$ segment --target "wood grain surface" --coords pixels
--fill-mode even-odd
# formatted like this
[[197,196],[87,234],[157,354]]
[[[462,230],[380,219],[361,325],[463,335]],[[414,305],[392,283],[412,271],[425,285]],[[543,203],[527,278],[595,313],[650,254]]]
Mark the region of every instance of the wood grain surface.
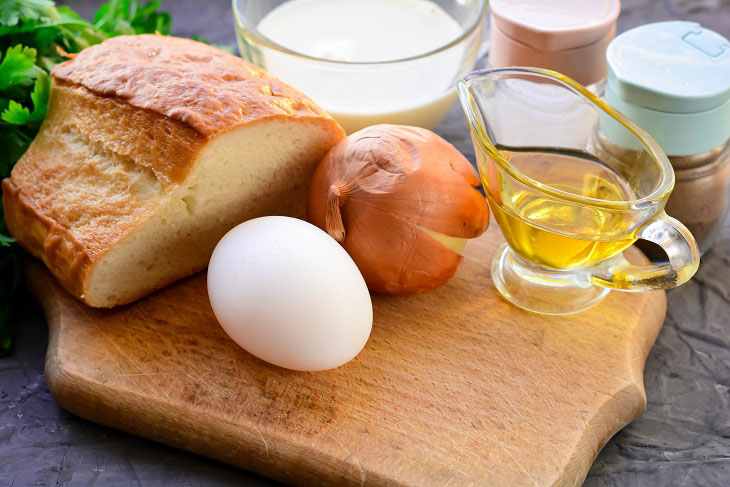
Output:
[[46,378],[55,399],[67,410],[96,422],[221,460],[290,483],[302,485],[581,485],[597,453],[615,432],[642,413],[646,405],[642,376],[645,358],[663,322],[666,306],[665,293],[612,293],[593,310],[566,317],[539,316],[515,309],[498,297],[489,278],[489,261],[500,240],[496,224],[487,233],[467,246],[464,263],[448,285],[430,294],[406,298],[374,296],[374,325],[370,340],[358,358],[333,371],[310,373],[289,371],[266,364],[236,346],[216,323],[208,303],[204,273],[184,281],[133,305],[110,310],[90,309],[64,292],[37,261],[27,263],[28,284],[44,309],[52,332],[46,360]]

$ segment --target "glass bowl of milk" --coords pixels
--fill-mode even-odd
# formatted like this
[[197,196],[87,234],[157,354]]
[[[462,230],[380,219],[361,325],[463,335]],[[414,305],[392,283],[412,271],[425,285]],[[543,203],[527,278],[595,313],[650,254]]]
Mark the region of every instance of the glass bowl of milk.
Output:
[[455,82],[474,69],[484,28],[486,0],[233,0],[233,9],[240,52],[243,57],[311,97],[350,133],[371,125],[382,123],[419,126],[432,130],[441,122],[456,100]]

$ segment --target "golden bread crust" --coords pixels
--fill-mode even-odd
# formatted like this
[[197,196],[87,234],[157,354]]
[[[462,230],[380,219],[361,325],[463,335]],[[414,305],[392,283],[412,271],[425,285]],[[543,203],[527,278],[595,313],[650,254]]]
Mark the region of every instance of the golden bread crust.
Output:
[[[151,214],[159,206],[159,196],[172,191],[190,170],[195,158],[195,150],[205,141],[193,131],[176,122],[170,123],[158,115],[135,109],[117,101],[98,97],[79,87],[58,86],[54,82],[47,116],[36,139],[12,171],[11,180],[20,192],[18,197],[41,217],[49,219],[72,235],[91,258],[98,256]],[[9,226],[12,233],[17,230]]]
[[73,58],[55,67],[51,73],[56,80],[84,86],[90,91],[101,96],[118,98],[135,107],[152,111],[188,125],[206,138],[223,131],[260,118],[281,115],[292,117],[330,117],[307,96],[266,73],[260,68],[238,57],[206,44],[186,39],[156,35],[116,36],[84,50]]
[[41,259],[59,280],[66,290],[78,297],[83,294],[83,283],[91,265],[92,260],[87,250],[68,233],[65,228],[58,224],[52,217],[45,215],[23,198],[20,188],[8,177],[2,183],[2,195],[7,227],[21,247],[37,258]]
[[[241,59],[207,45],[188,40],[151,35],[114,38],[86,50],[54,69],[49,109],[38,135],[3,184],[4,210],[9,231],[27,251],[43,261],[69,292],[87,302],[89,276],[104,254],[129,235],[167,203],[173,192],[190,184],[187,180],[203,151],[215,136],[236,128],[275,120],[319,126],[333,144],[345,137],[337,123],[308,98]],[[140,295],[119,299],[118,305],[152,291],[140,284]]]
[[[131,159],[142,168],[150,170],[163,186],[182,182],[189,173],[195,160],[196,153],[207,141],[189,126],[151,111],[141,110],[114,98],[97,96],[84,87],[66,84],[54,79],[48,117],[52,117],[50,131],[57,135],[65,131],[83,134],[93,143],[104,145],[107,149],[117,155]],[[54,117],[60,113],[61,117]]]

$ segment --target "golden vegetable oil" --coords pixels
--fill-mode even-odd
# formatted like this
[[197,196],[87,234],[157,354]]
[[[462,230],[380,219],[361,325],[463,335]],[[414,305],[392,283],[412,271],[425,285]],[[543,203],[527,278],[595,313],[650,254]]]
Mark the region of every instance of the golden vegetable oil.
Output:
[[[620,253],[635,241],[628,224],[619,212],[594,208],[550,196],[524,185],[492,167],[487,171],[481,171],[490,206],[510,247],[525,259],[535,264],[557,269],[573,269],[597,263]],[[609,201],[623,201],[636,199],[627,181],[596,158],[586,153],[560,150],[528,149],[523,151],[507,150],[501,151],[515,168],[530,178],[552,188],[574,195]]]

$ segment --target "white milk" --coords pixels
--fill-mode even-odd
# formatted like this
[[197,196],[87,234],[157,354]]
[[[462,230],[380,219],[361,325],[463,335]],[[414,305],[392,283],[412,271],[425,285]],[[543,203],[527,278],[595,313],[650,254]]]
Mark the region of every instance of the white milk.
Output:
[[[441,121],[455,100],[453,86],[462,68],[464,46],[457,46],[427,58],[405,62],[362,65],[314,61],[264,48],[265,66],[268,72],[307,94],[338,120],[348,133],[376,123],[388,123],[417,125],[432,129]],[[259,22],[258,29],[265,37],[295,52],[318,58],[352,63],[396,60],[420,55],[438,48],[454,40],[463,33],[458,22],[433,2],[422,0],[291,0],[271,11]]]

